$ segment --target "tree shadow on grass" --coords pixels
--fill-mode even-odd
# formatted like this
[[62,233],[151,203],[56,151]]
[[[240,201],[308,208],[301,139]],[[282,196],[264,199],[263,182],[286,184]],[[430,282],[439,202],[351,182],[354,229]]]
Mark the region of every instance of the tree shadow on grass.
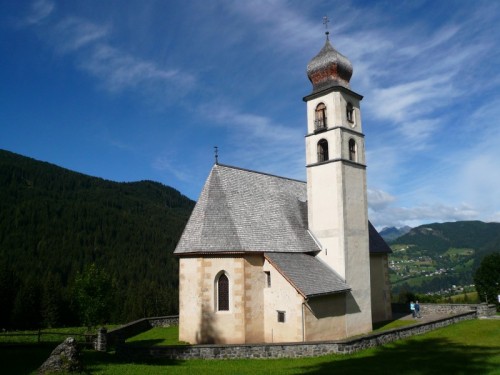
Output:
[[183,363],[185,361],[171,359],[161,358],[140,359],[134,358],[129,358],[117,355],[113,352],[99,352],[90,350],[84,352],[83,363],[84,363],[85,373],[92,374],[105,372],[107,367],[119,365],[127,365],[134,364],[144,366],[177,366]]
[[3,374],[29,374],[37,370],[41,365],[49,356],[57,344],[50,343],[48,344],[41,344],[9,346],[0,346],[0,360],[1,368],[0,372]]
[[373,374],[440,374],[486,374],[499,370],[491,358],[500,354],[500,347],[491,347],[471,346],[454,343],[447,339],[431,338],[422,340],[411,340],[399,341],[395,343],[374,349],[370,354],[364,352],[347,356],[343,359],[336,359],[332,361],[323,362],[317,365],[300,368],[300,372],[306,374],[329,374],[333,373],[350,374],[368,373]]
[[161,339],[147,339],[145,340],[137,340],[129,342],[126,342],[125,345],[135,347],[149,347],[157,345],[163,342],[163,340]]

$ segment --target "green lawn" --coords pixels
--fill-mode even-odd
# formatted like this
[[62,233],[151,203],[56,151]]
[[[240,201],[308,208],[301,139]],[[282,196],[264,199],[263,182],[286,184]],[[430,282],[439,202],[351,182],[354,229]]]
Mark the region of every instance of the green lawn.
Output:
[[137,363],[119,360],[112,354],[85,352],[88,372],[99,374],[141,374],[150,375],[167,373],[172,374],[306,374],[429,374],[500,374],[500,320],[475,320],[465,322],[434,331],[430,333],[367,350],[351,355],[332,355],[316,358],[253,360],[200,360],[180,361],[158,360],[145,363]]
[[391,321],[386,321],[373,324],[373,332],[379,332],[395,328],[416,324],[419,322],[415,320],[389,320]]
[[[84,362],[88,374],[118,374],[122,375],[135,374],[153,375],[158,374],[276,374],[422,374],[500,374],[500,320],[474,320],[464,322],[434,331],[429,333],[364,351],[351,355],[330,355],[318,358],[251,360],[200,360],[180,361],[158,360],[140,363],[119,359],[112,353],[84,352]],[[39,347],[36,351],[32,346],[26,348],[0,349],[0,360],[2,364],[2,374],[31,374],[36,368],[33,363],[41,364],[50,351]]]
[[185,345],[188,343],[180,342],[178,341],[179,331],[179,326],[172,326],[170,327],[156,327],[149,330],[126,340],[126,343],[131,343],[135,345],[147,346],[156,345],[154,346],[163,345]]
[[[177,345],[188,345],[187,343],[178,341],[179,330],[178,326],[173,326],[169,327],[156,327],[130,338],[126,340],[126,343],[130,343],[134,345],[147,346]],[[419,323],[415,320],[391,320],[389,321],[381,322],[374,324],[374,332],[378,332]]]

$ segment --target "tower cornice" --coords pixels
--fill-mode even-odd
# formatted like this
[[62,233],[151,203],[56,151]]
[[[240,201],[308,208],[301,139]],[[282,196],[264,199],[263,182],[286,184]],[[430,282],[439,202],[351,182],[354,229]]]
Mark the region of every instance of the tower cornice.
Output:
[[318,162],[306,165],[306,168],[308,168],[316,166],[324,165],[332,163],[339,163],[349,164],[349,165],[363,169],[366,169],[366,165],[343,158],[337,158],[335,159],[330,159],[326,161]]
[[342,126],[338,125],[338,126],[327,128],[324,130],[312,133],[309,133],[305,135],[306,138],[309,137],[319,134],[328,132],[339,129],[345,132],[362,137],[363,138],[366,136],[362,133],[346,127],[347,126]]
[[332,92],[338,92],[338,91],[346,93],[355,97],[356,99],[361,100],[363,99],[363,96],[353,91],[342,86],[336,85],[337,86],[332,86],[317,92],[313,92],[313,93],[304,97],[303,100],[305,102],[325,95]]

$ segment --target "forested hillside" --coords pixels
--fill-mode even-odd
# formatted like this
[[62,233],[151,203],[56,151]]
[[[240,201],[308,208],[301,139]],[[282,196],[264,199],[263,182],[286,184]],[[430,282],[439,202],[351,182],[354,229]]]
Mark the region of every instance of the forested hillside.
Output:
[[427,224],[414,228],[409,232],[393,241],[392,247],[393,253],[390,257],[391,279],[393,286],[393,294],[398,294],[402,289],[420,293],[435,292],[448,292],[452,286],[463,287],[472,284],[474,272],[485,255],[500,251],[500,223],[486,223],[479,221],[462,221],[458,222]]
[[79,318],[73,295],[75,277],[94,264],[107,275],[111,301],[107,319],[111,322],[123,322],[146,316],[177,313],[178,262],[172,253],[195,203],[174,189],[155,182],[147,181],[127,183],[117,183],[76,173],[50,164],[0,150],[0,328],[46,325],[79,324]]

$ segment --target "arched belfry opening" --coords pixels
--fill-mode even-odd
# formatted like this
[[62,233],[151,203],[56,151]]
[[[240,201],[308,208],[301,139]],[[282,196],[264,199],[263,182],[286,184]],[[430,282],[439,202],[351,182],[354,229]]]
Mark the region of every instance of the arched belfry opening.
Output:
[[329,160],[328,145],[328,144],[327,140],[323,139],[322,139],[318,142],[317,147],[318,162],[323,162]]
[[348,102],[346,108],[346,117],[348,122],[353,123],[354,123],[354,108],[352,104],[352,103]]
[[352,161],[357,162],[357,146],[355,140],[351,138],[349,141],[349,160]]
[[327,126],[326,105],[323,103],[319,103],[321,104],[318,104],[315,110],[315,130],[325,129]]

